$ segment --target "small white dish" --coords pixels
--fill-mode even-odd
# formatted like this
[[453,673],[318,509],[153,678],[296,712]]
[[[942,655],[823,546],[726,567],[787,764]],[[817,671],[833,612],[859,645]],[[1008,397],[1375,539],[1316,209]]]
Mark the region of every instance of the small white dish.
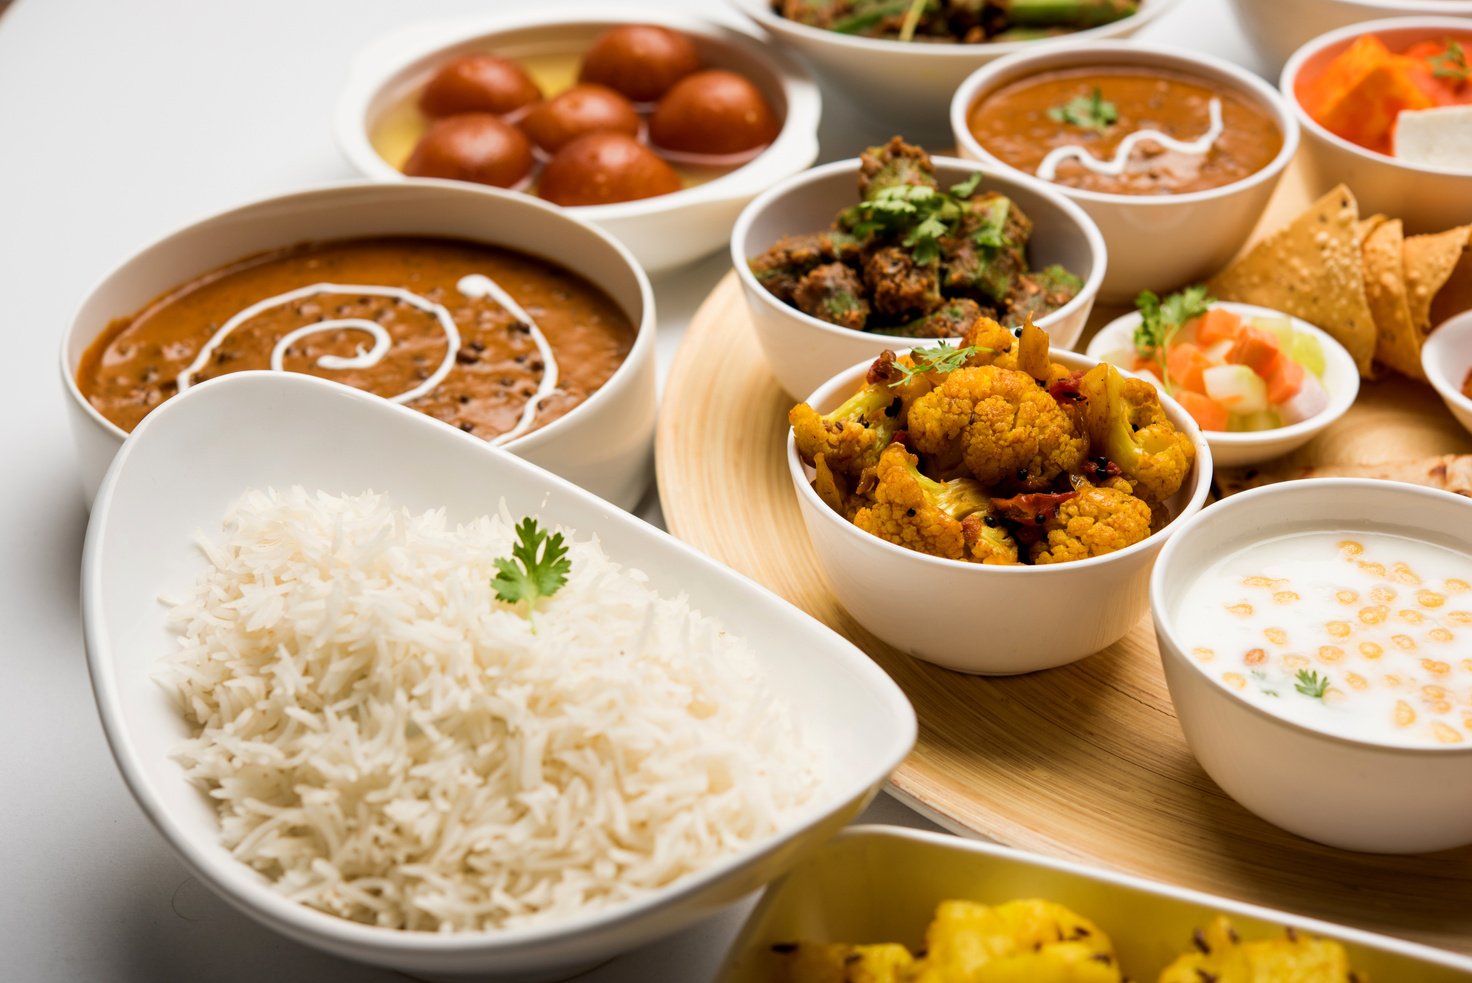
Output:
[[1427,379],[1462,426],[1472,433],[1472,399],[1462,391],[1472,373],[1472,312],[1466,312],[1444,322],[1432,331],[1424,343],[1421,354],[1421,364]]
[[992,903],[1037,897],[1060,903],[1097,924],[1112,940],[1120,966],[1134,980],[1153,981],[1174,956],[1193,950],[1192,936],[1218,915],[1227,915],[1244,939],[1279,938],[1286,928],[1344,943],[1353,968],[1373,980],[1425,983],[1466,983],[1472,971],[1472,960],[1436,949],[1136,877],[945,834],[881,826],[850,827],[768,890],[730,949],[716,983],[767,983],[767,954],[773,945],[801,942],[901,943],[917,950],[923,943],[922,932],[940,901],[956,898]]
[[[1316,338],[1324,354],[1325,370],[1321,381],[1329,395],[1329,405],[1314,417],[1272,430],[1252,432],[1201,431],[1212,450],[1213,464],[1218,467],[1233,467],[1258,463],[1290,453],[1308,442],[1342,416],[1352,405],[1359,391],[1359,375],[1354,361],[1342,345],[1316,326],[1297,318],[1289,318],[1295,330]],[[1133,335],[1142,318],[1137,311],[1115,319],[1100,329],[1087,346],[1086,353],[1091,357],[1101,359],[1111,352],[1133,348]],[[1289,316],[1267,308],[1232,302],[1217,302],[1211,306],[1225,308],[1247,318],[1256,316],[1283,318]]]
[[[1402,219],[1406,235],[1441,231],[1472,221],[1472,168],[1460,171],[1409,162],[1359,146],[1329,131],[1309,115],[1299,101],[1300,79],[1316,76],[1357,38],[1370,32],[1379,36],[1393,52],[1420,41],[1460,38],[1464,45],[1472,45],[1472,19],[1442,16],[1388,18],[1351,24],[1307,41],[1292,54],[1282,71],[1279,87],[1304,132],[1304,159],[1311,190],[1324,191],[1339,183],[1347,184],[1354,193],[1361,215],[1381,213]],[[1452,3],[1419,6],[1451,7]]]
[[946,103],[962,80],[977,67],[1016,53],[1045,49],[1073,41],[1090,44],[1104,40],[1130,37],[1170,10],[1180,0],[1144,0],[1137,14],[1098,27],[1040,40],[973,44],[932,42],[910,43],[850,35],[801,24],[776,14],[769,0],[727,0],[782,45],[798,53],[811,63],[829,90],[842,93],[869,118],[876,118],[890,129],[916,139],[943,138],[946,131]]
[[1330,734],[1278,716],[1217,681],[1188,653],[1179,626],[1192,616],[1183,601],[1195,578],[1218,557],[1254,543],[1297,531],[1326,530],[1348,534],[1370,526],[1472,552],[1472,501],[1448,492],[1385,480],[1332,478],[1291,481],[1249,490],[1219,501],[1184,523],[1161,553],[1150,582],[1150,600],[1160,654],[1174,707],[1190,748],[1207,774],[1247,810],[1293,833],[1337,848],[1378,853],[1422,853],[1472,844],[1472,745],[1405,746]]
[[510,192],[451,182],[418,179],[394,185],[362,181],[335,184],[255,201],[186,225],[148,245],[106,275],[87,293],[71,319],[60,349],[60,368],[67,395],[68,417],[79,454],[84,492],[90,502],[108,464],[128,435],[89,404],[78,387],[77,372],[85,350],[116,318],[129,316],[162,294],[204,273],[251,255],[308,241],[387,235],[429,235],[480,241],[554,260],[603,290],[626,315],[637,331],[632,350],[604,386],[566,415],[504,446],[629,510],[635,507],[648,487],[656,413],[655,315],[653,292],[646,275],[626,249],[606,234],[546,203]]
[[[772,373],[788,394],[798,399],[859,359],[876,357],[882,350],[906,346],[915,340],[837,326],[802,312],[772,294],[753,276],[748,263],[786,236],[830,230],[836,215],[857,202],[858,158],[821,165],[777,184],[752,201],[740,214],[731,235],[731,256],[761,346]],[[932,157],[940,187],[953,185],[980,171],[983,177],[980,189],[997,191],[1013,199],[1035,226],[1026,252],[1033,270],[1057,263],[1084,281],[1081,290],[1069,303],[1036,322],[1048,331],[1054,347],[1070,348],[1082,333],[1109,262],[1103,239],[1084,211],[1052,189],[970,161],[944,157]]]
[[[1059,45],[1017,54],[984,66],[966,78],[954,92],[950,105],[951,133],[962,156],[1048,186],[1080,205],[1097,224],[1110,250],[1110,268],[1099,294],[1106,303],[1128,303],[1143,288],[1161,292],[1204,279],[1224,267],[1246,242],[1298,146],[1300,127],[1282,97],[1270,86],[1240,66],[1204,53],[1134,42],[1102,41],[1083,45]],[[1050,71],[1079,68],[1109,68],[1119,66],[1165,70],[1217,84],[1254,104],[1276,123],[1284,141],[1277,155],[1264,168],[1231,184],[1200,191],[1166,195],[1108,194],[1047,182],[1003,162],[985,149],[972,133],[966,119],[972,107],[989,94],[1013,82]]]
[[[406,408],[346,387],[303,375],[254,372],[226,375],[191,389],[148,415],[118,454],[102,485],[87,533],[82,575],[83,615],[89,666],[104,730],[123,777],[145,813],[196,876],[244,913],[296,940],[350,958],[420,975],[482,974],[485,979],[555,979],[671,933],[765,884],[858,814],[913,745],[915,715],[898,687],[858,649],[774,595],[676,540],[538,467]],[[374,489],[413,511],[444,507],[453,523],[495,511],[502,500],[513,515],[529,514],[598,538],[611,558],[645,571],[656,590],[689,596],[693,605],[747,639],[778,696],[787,701],[821,755],[819,788],[803,815],[781,834],[635,902],[555,925],[490,933],[443,934],[403,932],[343,920],[288,900],[221,846],[215,808],[170,756],[189,730],[171,699],[150,675],[175,645],[159,594],[189,583],[205,565],[191,537],[218,526],[227,508],[246,488],[295,485],[339,494]],[[218,436],[221,419],[242,422],[224,441]]]
[[443,61],[466,52],[487,51],[512,59],[541,54],[584,51],[606,28],[629,23],[655,24],[690,35],[705,65],[742,73],[759,88],[784,122],[778,139],[749,162],[705,183],[662,196],[621,203],[565,208],[566,212],[603,229],[625,244],[649,273],[658,273],[688,264],[718,249],[741,208],[761,191],[810,165],[818,155],[819,91],[805,67],[751,34],[689,15],[655,9],[590,7],[551,10],[534,8],[526,12],[421,24],[381,38],[361,51],[354,60],[336,110],[336,132],[340,148],[356,171],[377,180],[400,181],[406,177],[379,155],[369,136],[385,112],[419,90]]
[[[1161,547],[1186,518],[1201,509],[1211,488],[1212,453],[1195,422],[1168,396],[1160,400],[1175,427],[1189,436],[1197,454],[1191,475],[1167,504],[1174,520],[1144,540],[1104,556],[1048,565],[985,565],[932,556],[888,542],[862,530],[829,507],[811,486],[812,472],[800,459],[790,430],[786,445],[790,476],[819,565],[836,598],[859,624],[888,644],[919,659],[962,672],[987,675],[1017,674],[1062,666],[1093,654],[1122,638],[1147,613],[1150,570]],[[862,386],[871,361],[862,362],[835,376],[805,400],[820,413],[832,411]],[[1072,370],[1093,367],[1099,360],[1054,348],[1049,357]],[[1066,598],[1067,617],[1060,617],[1058,604]],[[901,612],[924,612],[911,618]]]
[[1231,0],[1239,25],[1260,58],[1265,59],[1264,68],[1269,77],[1278,73],[1293,51],[1309,40],[1333,29],[1372,19],[1414,15],[1445,16],[1449,15],[1472,16],[1472,0],[1290,0]]

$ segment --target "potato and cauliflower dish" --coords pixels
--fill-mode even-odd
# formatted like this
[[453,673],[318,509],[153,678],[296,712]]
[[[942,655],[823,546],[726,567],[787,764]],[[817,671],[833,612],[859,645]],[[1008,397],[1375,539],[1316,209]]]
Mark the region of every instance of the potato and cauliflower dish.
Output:
[[[925,932],[924,949],[914,953],[901,944],[785,943],[771,946],[771,983],[1127,983],[1109,937],[1094,924],[1057,903],[1036,899],[1011,901],[993,906],[970,901],[943,900]],[[1178,957],[1158,975],[1158,983],[1368,983],[1368,978],[1349,969],[1346,952],[1337,942],[1309,938],[1289,930],[1284,938],[1242,942],[1225,918],[1218,918],[1208,929],[1195,933],[1193,952]]]
[[891,543],[946,559],[987,564],[1049,564],[1105,555],[1143,540],[1171,519],[1164,503],[1181,488],[1191,471],[1196,448],[1168,419],[1153,386],[1104,364],[1075,372],[1050,360],[1047,334],[1029,322],[1015,335],[974,305],[956,304],[967,325],[958,347],[920,348],[902,356],[886,350],[870,367],[863,388],[827,415],[802,402],[789,415],[801,460],[815,469],[814,489],[825,503],[863,530]]

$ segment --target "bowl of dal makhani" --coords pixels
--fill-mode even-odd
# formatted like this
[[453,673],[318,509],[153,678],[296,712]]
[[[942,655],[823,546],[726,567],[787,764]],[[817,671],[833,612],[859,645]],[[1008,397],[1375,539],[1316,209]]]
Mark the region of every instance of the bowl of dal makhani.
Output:
[[1200,280],[1224,266],[1245,242],[1297,147],[1299,126],[1279,94],[1254,75],[1226,61],[1199,53],[1183,54],[1152,45],[1098,42],[1014,55],[978,69],[958,88],[951,103],[951,128],[962,155],[1048,183],[1081,206],[1098,225],[1110,250],[1110,266],[1099,296],[1106,301],[1129,301],[1140,289],[1167,290]]
[[1161,551],[1150,581],[1151,608],[1165,676],[1187,743],[1207,774],[1249,811],[1293,833],[1342,849],[1382,853],[1432,852],[1472,844],[1472,660],[1472,502],[1450,492],[1382,480],[1330,478],[1291,481],[1234,494],[1187,520]]
[[[655,416],[654,305],[649,281],[625,248],[605,233],[527,196],[439,181],[408,181],[394,186],[364,182],[341,184],[257,201],[186,226],[143,249],[103,278],[83,300],[62,343],[61,366],[88,499],[122,440],[157,406],[207,380],[241,370],[301,372],[339,381],[403,405],[548,468],[627,509],[635,506],[647,486]],[[219,439],[230,441],[247,420],[218,420]]]
[[[916,720],[902,692],[861,650],[773,594],[569,482],[403,406],[304,373],[233,372],[191,388],[149,415],[119,452],[98,493],[83,555],[83,610],[89,665],[105,733],[130,791],[166,840],[201,881],[254,919],[302,943],[418,977],[557,980],[678,930],[763,886],[852,821],[914,744]],[[250,420],[222,441],[219,422]]]

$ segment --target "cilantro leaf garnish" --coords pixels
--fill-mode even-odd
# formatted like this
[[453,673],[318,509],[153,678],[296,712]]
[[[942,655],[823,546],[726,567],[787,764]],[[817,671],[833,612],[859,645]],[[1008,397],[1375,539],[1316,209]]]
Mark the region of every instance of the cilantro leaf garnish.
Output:
[[1077,96],[1061,106],[1055,106],[1048,110],[1048,117],[1054,121],[1103,133],[1118,119],[1118,108],[1111,102],[1103,99],[1100,87],[1094,86],[1088,96]]
[[1301,669],[1296,674],[1297,681],[1295,688],[1297,692],[1315,699],[1322,699],[1330,685],[1330,679],[1326,675],[1322,675],[1313,670]]
[[1158,356],[1166,388],[1170,390],[1170,382],[1164,357],[1174,336],[1185,324],[1206,313],[1215,302],[1204,285],[1196,285],[1169,296],[1163,301],[1152,291],[1146,290],[1137,295],[1136,305],[1141,315],[1141,321],[1135,328],[1133,340],[1136,351],[1143,357],[1149,359]]
[[982,174],[977,172],[961,182],[951,186],[948,193],[957,198],[970,198],[982,180]]
[[499,572],[491,582],[499,600],[511,604],[526,601],[528,621],[532,623],[536,604],[541,598],[550,597],[565,584],[572,564],[566,557],[568,551],[560,532],[549,535],[541,529],[535,518],[526,517],[514,528],[518,541],[512,548],[512,556],[497,558],[494,562]]
[[1465,82],[1472,76],[1464,50],[1457,41],[1447,38],[1445,52],[1426,59],[1431,67],[1433,77],[1447,79],[1459,82]]
[[932,372],[948,373],[962,367],[971,356],[981,352],[993,352],[991,348],[976,346],[958,346],[940,345],[933,348],[915,348],[909,352],[913,365],[906,365],[896,362],[893,367],[903,374],[888,384],[892,387],[896,387],[916,375]]

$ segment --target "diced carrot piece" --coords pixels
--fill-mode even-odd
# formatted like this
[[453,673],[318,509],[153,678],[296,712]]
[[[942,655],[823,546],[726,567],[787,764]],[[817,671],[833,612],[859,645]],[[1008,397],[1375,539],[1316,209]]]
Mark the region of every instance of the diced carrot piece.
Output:
[[1167,357],[1167,368],[1172,389],[1182,389],[1204,394],[1204,384],[1202,374],[1211,364],[1198,345],[1183,341],[1170,347]]
[[1402,110],[1432,108],[1436,103],[1411,77],[1416,61],[1392,54],[1375,35],[1363,35],[1337,56],[1317,78],[1300,81],[1296,93],[1300,102],[1313,118],[1335,134],[1371,149],[1387,149],[1396,118]]
[[1265,380],[1272,370],[1274,362],[1280,358],[1281,352],[1277,337],[1262,329],[1249,325],[1240,330],[1236,341],[1228,352],[1227,361],[1232,364],[1246,365]]
[[1203,430],[1216,431],[1226,431],[1228,427],[1228,411],[1222,404],[1201,393],[1189,391],[1178,391],[1173,396]]
[[1148,370],[1159,374],[1159,364],[1157,359],[1149,359],[1137,356],[1130,370],[1136,372]]
[[1209,310],[1197,320],[1197,342],[1204,347],[1224,340],[1235,339],[1243,321],[1239,315],[1225,308],[1216,307]]
[[1281,405],[1296,395],[1302,387],[1305,373],[1305,369],[1291,358],[1285,356],[1277,359],[1270,375],[1264,377],[1267,385],[1267,397],[1273,405]]

